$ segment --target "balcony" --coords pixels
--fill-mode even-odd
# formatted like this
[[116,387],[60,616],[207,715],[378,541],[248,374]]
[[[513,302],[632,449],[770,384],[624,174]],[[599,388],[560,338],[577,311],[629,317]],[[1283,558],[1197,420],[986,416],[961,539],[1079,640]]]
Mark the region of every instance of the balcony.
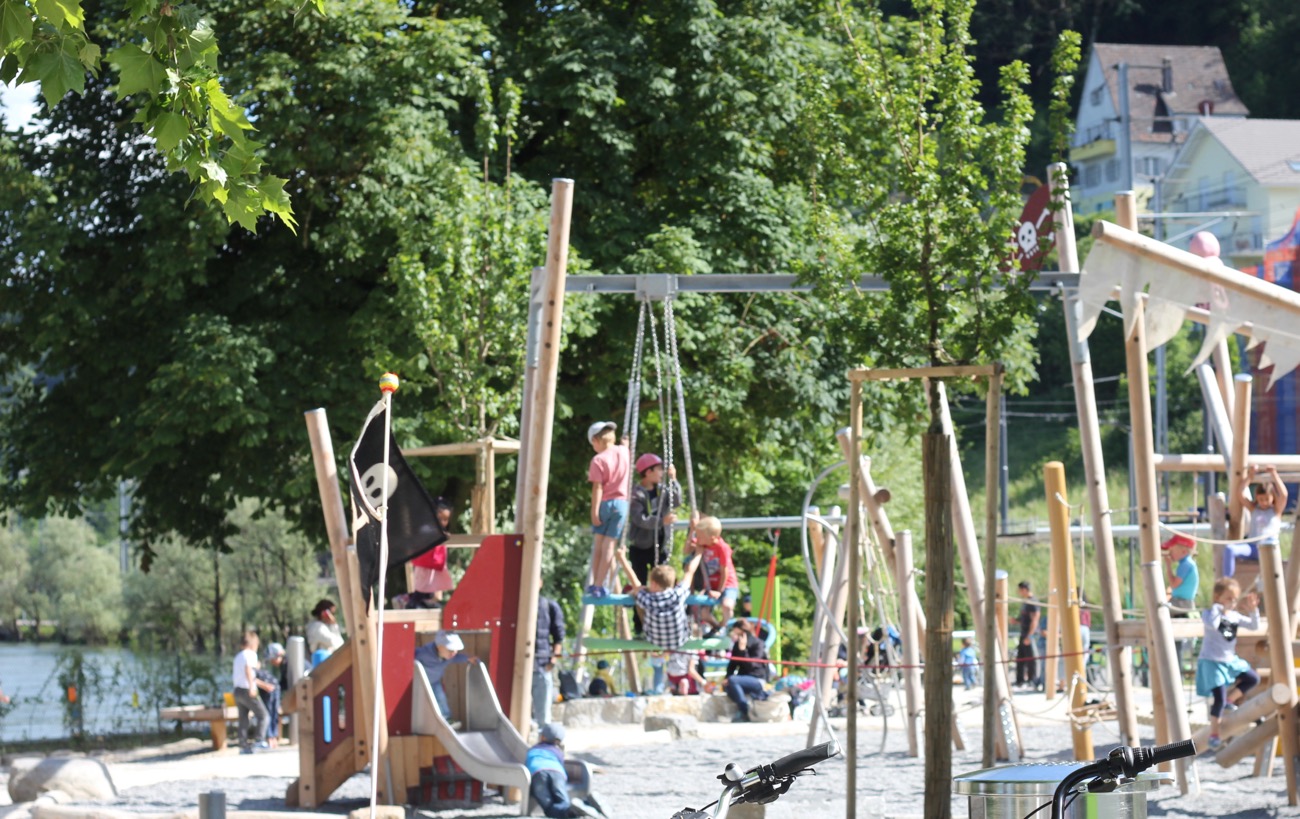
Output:
[[1069,156],[1071,162],[1077,163],[1093,159],[1114,155],[1117,150],[1116,141],[1112,139],[1098,139],[1071,149]]

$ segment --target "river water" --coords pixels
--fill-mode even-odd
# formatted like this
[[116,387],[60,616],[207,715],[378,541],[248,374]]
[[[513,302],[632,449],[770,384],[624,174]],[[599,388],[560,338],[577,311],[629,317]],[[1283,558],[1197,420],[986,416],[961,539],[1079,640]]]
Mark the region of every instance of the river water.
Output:
[[[0,643],[0,686],[13,702],[0,708],[0,743],[71,736],[78,729],[90,735],[158,731],[157,710],[167,705],[213,703],[219,698],[223,682],[229,688],[228,672],[221,674],[223,664],[210,658],[136,653],[124,648],[73,648],[56,644]],[[73,682],[76,703],[69,702],[67,682]]]

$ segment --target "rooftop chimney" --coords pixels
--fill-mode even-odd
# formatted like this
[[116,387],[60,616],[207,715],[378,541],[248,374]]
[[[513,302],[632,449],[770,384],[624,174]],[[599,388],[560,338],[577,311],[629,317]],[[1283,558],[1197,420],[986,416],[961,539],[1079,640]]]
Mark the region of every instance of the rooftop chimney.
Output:
[[1172,64],[1170,59],[1166,57],[1162,59],[1162,88],[1163,92],[1168,93],[1173,91],[1173,79]]

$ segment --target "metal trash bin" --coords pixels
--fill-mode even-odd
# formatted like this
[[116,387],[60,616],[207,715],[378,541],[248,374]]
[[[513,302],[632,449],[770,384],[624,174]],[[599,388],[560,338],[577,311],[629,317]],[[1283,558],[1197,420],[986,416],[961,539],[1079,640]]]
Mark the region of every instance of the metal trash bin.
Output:
[[[954,777],[954,791],[969,797],[970,819],[1021,819],[1044,804],[1049,804],[1057,785],[1085,763],[1072,762],[1068,763],[1032,763],[981,769]],[[1172,775],[1161,772],[1142,772],[1137,778],[1109,793],[1080,794],[1070,804],[1065,815],[1068,819],[1086,819],[1092,817],[1123,819],[1147,819],[1146,794],[1174,781]],[[1033,816],[1047,818],[1050,814],[1050,806]]]

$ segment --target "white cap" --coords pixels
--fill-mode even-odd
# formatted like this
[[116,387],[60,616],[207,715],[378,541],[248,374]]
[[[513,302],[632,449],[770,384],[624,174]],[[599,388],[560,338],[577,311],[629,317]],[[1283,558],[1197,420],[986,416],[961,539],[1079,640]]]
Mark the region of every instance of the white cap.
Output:
[[617,430],[617,425],[610,421],[599,421],[594,423],[589,427],[587,436],[588,440],[592,440],[607,429]]
[[460,637],[454,633],[446,631],[439,631],[435,637],[435,643],[439,646],[447,648],[453,651],[459,651],[464,648],[464,644]]

